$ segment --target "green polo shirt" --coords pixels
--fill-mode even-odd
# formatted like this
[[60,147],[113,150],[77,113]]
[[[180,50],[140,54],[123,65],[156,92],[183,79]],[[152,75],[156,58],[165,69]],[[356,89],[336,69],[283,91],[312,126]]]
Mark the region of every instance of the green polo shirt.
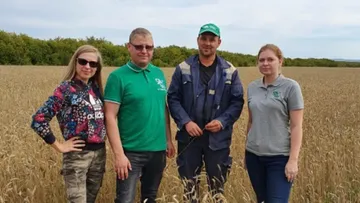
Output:
[[287,156],[290,152],[290,110],[304,109],[304,103],[300,85],[294,80],[280,75],[273,83],[266,86],[263,83],[261,78],[252,82],[248,86],[248,107],[251,111],[252,121],[251,127],[247,138],[246,149],[251,152],[259,156],[283,155]]
[[129,62],[110,73],[107,80],[104,92],[104,97],[105,101],[112,102],[120,104],[118,115],[118,124],[120,136],[123,148],[128,151],[157,151],[166,150],[166,129],[165,110],[167,89],[165,76],[162,70],[154,65],[150,64],[145,69],[141,69],[131,62]]

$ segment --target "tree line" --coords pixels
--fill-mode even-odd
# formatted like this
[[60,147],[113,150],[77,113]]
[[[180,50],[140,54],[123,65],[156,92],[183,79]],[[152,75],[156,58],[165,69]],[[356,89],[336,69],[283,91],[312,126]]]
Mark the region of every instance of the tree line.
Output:
[[[74,51],[80,46],[84,44],[89,44],[98,48],[102,54],[105,66],[121,66],[129,60],[129,55],[125,45],[116,45],[108,41],[103,38],[87,37],[85,39],[63,38],[58,37],[53,39],[46,40],[36,39],[22,33],[18,34],[0,30],[0,65],[67,65]],[[165,47],[156,47],[154,53],[152,64],[162,67],[174,67],[192,54],[197,53],[197,50],[189,48],[173,45]],[[317,66],[326,67],[360,67],[360,62],[354,62],[336,61],[324,58],[322,59],[309,58],[305,59],[297,58],[285,58],[284,63],[285,66],[296,66],[313,67]],[[235,53],[221,50],[217,53],[237,67],[252,66],[256,66],[256,56],[247,54]]]

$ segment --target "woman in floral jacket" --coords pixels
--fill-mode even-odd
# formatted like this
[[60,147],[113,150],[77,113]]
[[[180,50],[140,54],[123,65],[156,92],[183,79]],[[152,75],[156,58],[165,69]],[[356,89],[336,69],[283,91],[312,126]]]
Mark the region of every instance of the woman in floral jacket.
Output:
[[[95,47],[88,45],[83,45],[76,50],[71,59],[68,66],[68,70],[63,82],[57,86],[53,93],[43,105],[38,110],[33,116],[31,127],[46,143],[50,145],[59,152],[63,154],[63,165],[61,171],[65,182],[67,198],[69,202],[95,202],[98,193],[100,188],[105,170],[106,156],[105,144],[106,132],[104,122],[103,99],[103,87],[101,78],[102,62],[102,58],[100,53]],[[58,141],[53,133],[49,123],[54,116],[56,116],[65,142]]]

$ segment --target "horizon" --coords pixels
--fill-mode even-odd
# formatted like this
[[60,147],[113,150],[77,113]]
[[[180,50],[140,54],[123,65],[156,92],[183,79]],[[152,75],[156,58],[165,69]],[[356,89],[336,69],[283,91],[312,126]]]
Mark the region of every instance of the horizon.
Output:
[[[84,39],[88,37],[102,38],[116,45],[122,45],[128,41],[128,36],[134,27],[144,27],[150,30],[154,36],[155,46],[167,47],[173,45],[196,50],[196,39],[200,26],[211,21],[220,27],[222,42],[218,50],[255,56],[262,45],[272,43],[280,47],[286,58],[318,59],[320,58],[346,60],[359,60],[360,44],[360,12],[360,2],[353,0],[344,0],[340,2],[333,0],[327,1],[323,5],[323,1],[313,2],[309,0],[296,0],[289,2],[282,0],[275,0],[269,9],[259,2],[249,2],[230,0],[213,0],[207,1],[203,0],[195,1],[185,0],[181,2],[160,0],[150,2],[122,0],[124,1],[107,0],[90,3],[84,0],[73,1],[67,0],[60,2],[50,2],[42,0],[34,0],[30,2],[19,0],[4,2],[0,10],[0,28],[6,32],[22,33],[34,38],[45,40],[52,39],[59,37],[66,38]],[[83,12],[79,12],[77,8],[81,8]]]
[[[5,30],[0,30],[1,31],[3,31],[7,33],[12,33],[18,35],[24,34],[33,39],[44,40],[53,40],[57,38],[67,39],[86,40],[86,38],[95,37],[93,36],[85,36],[82,38],[66,37],[56,36],[48,39],[44,39],[38,38],[31,36],[26,33],[21,33],[23,32],[18,33],[14,32],[9,32]],[[284,58],[294,59],[298,58],[299,59],[327,59],[336,61],[351,62],[360,62],[360,57],[355,59],[337,58],[314,58],[310,57],[306,58],[294,57],[286,57]],[[197,48],[184,46],[173,44],[168,44],[170,45],[162,46],[155,46],[155,48],[159,47],[163,47],[162,48],[171,46],[184,47],[188,49],[195,49]],[[232,52],[228,50],[223,50],[219,48],[218,51],[222,51],[234,53],[235,54],[251,55],[253,54],[242,53],[236,52]],[[124,46],[125,42],[122,44],[116,44],[112,42],[105,38],[102,38],[105,40],[112,43],[115,46]],[[102,37],[100,37],[96,39],[100,39]],[[252,55],[255,56],[257,56],[256,55]]]

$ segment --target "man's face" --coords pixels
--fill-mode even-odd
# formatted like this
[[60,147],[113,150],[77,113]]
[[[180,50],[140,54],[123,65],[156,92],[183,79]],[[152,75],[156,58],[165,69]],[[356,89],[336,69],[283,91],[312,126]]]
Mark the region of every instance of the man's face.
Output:
[[151,35],[135,35],[135,36],[132,41],[128,43],[127,47],[131,57],[132,61],[137,65],[141,67],[146,67],[150,62],[152,60],[153,54],[154,45],[153,40]]
[[197,37],[197,41],[200,54],[199,52],[199,54],[203,56],[208,57],[213,55],[216,54],[216,51],[218,47],[219,47],[221,43],[221,39],[217,36],[211,33],[208,33],[206,32]]

